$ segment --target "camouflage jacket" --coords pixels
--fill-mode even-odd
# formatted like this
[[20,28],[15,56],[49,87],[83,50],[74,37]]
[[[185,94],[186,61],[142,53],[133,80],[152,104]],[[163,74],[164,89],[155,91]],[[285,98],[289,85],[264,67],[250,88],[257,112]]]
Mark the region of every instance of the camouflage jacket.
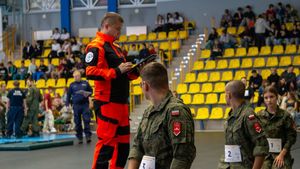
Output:
[[150,106],[144,112],[142,120],[140,124],[136,135],[134,139],[133,145],[130,151],[129,159],[133,158],[141,162],[143,155],[154,156],[156,161],[155,165],[157,169],[186,169],[190,168],[196,154],[196,149],[194,143],[194,122],[189,108],[185,105],[178,99],[172,96],[171,92],[169,92],[166,97],[158,107]]
[[29,87],[27,93],[26,98],[26,102],[27,106],[29,109],[30,110],[39,110],[39,104],[42,100],[43,98],[42,93],[41,95],[40,90],[35,87]]
[[224,156],[222,157],[218,167],[220,169],[251,169],[254,162],[255,156],[267,155],[269,149],[267,140],[264,132],[262,129],[258,119],[256,117],[252,108],[249,104],[244,103],[238,108],[235,111],[231,110],[228,118],[225,122],[225,145],[239,145],[242,159],[242,162],[228,163],[224,162]]

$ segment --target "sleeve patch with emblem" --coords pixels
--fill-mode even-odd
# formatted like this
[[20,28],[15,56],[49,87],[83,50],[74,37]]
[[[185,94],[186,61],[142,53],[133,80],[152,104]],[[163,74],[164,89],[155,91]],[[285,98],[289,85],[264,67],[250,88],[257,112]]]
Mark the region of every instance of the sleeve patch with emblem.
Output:
[[173,121],[173,133],[176,137],[177,136],[181,133],[181,122],[179,122],[175,121],[174,123]]
[[171,110],[171,115],[174,116],[179,116],[180,113],[179,110],[173,110],[172,112]]
[[257,133],[261,133],[262,129],[259,123],[258,122],[254,123],[253,128],[254,126],[254,128]]
[[93,59],[94,58],[94,54],[92,52],[88,52],[86,55],[85,60],[86,63],[90,63]]
[[85,63],[90,66],[96,66],[98,62],[98,50],[100,49],[96,48],[90,48],[90,50],[89,48],[85,57]]
[[249,120],[251,120],[255,119],[255,115],[252,114],[248,116]]

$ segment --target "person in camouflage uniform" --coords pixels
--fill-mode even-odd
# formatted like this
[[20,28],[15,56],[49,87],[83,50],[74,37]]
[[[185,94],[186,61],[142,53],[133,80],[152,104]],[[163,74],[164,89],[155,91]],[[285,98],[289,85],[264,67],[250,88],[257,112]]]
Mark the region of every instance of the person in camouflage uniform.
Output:
[[130,151],[129,158],[128,169],[138,169],[144,155],[155,157],[155,168],[160,169],[189,169],[196,155],[196,149],[194,143],[194,122],[189,108],[180,100],[174,97],[169,89],[167,71],[163,65],[159,63],[153,62],[147,65],[142,69],[141,74],[142,81],[141,86],[146,98],[151,101],[152,105],[147,108],[144,113],[136,135],[134,139],[133,145]]
[[0,129],[2,133],[2,137],[6,136],[6,107],[5,103],[2,102],[2,98],[0,98]]
[[28,131],[29,125],[31,122],[32,126],[32,135],[30,136],[39,136],[40,127],[38,125],[39,103],[43,100],[43,97],[41,93],[40,94],[40,90],[35,87],[34,82],[32,79],[28,79],[27,81],[28,89],[26,97],[26,102],[28,109],[26,113],[25,111],[25,117],[21,128],[23,132],[24,135],[26,135]]
[[245,102],[244,97],[245,89],[245,85],[240,81],[232,81],[227,84],[225,89],[227,105],[231,107],[228,118],[225,122],[225,147],[224,156],[222,156],[220,162],[218,166],[219,169],[260,169],[263,163],[265,155],[269,154],[268,153],[268,143],[264,131],[263,131],[259,122],[255,115],[251,105]]
[[[263,95],[265,104],[267,108],[265,110],[261,110],[258,114],[258,117],[261,122],[263,128],[265,132],[269,142],[270,152],[268,156],[266,156],[262,169],[292,169],[293,161],[290,152],[291,147],[296,141],[297,136],[296,127],[295,123],[290,114],[286,111],[279,108],[277,104],[278,94],[276,88],[269,86],[264,91]],[[275,147],[274,139],[279,140],[279,145]]]

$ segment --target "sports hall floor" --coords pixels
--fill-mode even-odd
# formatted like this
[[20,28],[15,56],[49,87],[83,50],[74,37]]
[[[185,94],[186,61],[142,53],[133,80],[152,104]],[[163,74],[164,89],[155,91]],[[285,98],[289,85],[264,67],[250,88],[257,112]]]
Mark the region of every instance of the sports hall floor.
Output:
[[[0,169],[90,169],[93,157],[93,151],[94,145],[96,141],[96,137],[94,135],[92,144],[89,145],[85,144],[81,145],[75,144],[73,146],[69,146],[54,148],[30,151],[9,152],[5,151],[0,151]],[[223,150],[224,134],[221,132],[197,132],[195,138],[195,142],[197,149],[197,155],[192,166],[192,169],[216,169],[218,162],[219,157]],[[297,143],[293,147],[292,154],[295,160],[293,168],[298,169],[300,168],[300,137],[298,133]]]

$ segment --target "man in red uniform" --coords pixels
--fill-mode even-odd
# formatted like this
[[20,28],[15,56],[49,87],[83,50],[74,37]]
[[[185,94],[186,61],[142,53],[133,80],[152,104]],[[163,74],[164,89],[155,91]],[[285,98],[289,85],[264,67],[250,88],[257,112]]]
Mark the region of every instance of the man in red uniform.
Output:
[[98,142],[97,142],[94,154],[94,160],[92,169],[118,169],[124,169],[129,152],[129,140],[130,136],[128,108],[129,86],[129,80],[137,77],[135,76],[129,77],[127,72],[132,68],[132,63],[126,61],[120,48],[113,42],[118,39],[123,25],[123,19],[118,13],[106,13],[101,22],[101,31],[96,33],[96,38],[89,43],[86,49],[85,63],[87,64],[86,73],[87,78],[94,80],[95,86],[95,98],[94,105],[97,116],[97,122],[98,126],[97,130]]

